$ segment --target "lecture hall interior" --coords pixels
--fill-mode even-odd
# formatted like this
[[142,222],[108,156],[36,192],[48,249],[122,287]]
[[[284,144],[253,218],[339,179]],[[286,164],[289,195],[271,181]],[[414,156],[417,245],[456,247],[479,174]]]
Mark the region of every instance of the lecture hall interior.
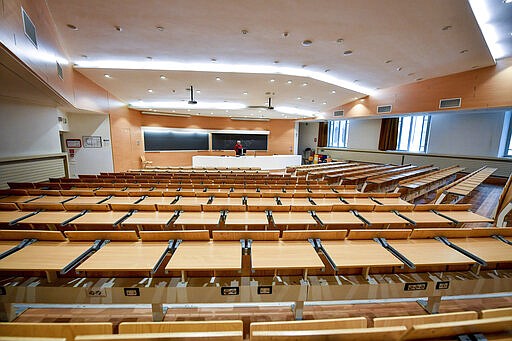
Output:
[[195,340],[512,340],[512,66],[512,0],[503,0],[87,0],[0,0],[0,341]]

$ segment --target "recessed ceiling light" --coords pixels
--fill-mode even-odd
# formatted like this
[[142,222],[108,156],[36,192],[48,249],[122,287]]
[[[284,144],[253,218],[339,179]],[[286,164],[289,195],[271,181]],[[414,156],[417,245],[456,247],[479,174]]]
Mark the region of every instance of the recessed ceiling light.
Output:
[[152,89],[148,89],[147,91],[148,93],[152,93],[154,91]]
[[242,28],[241,33],[244,35],[248,34],[248,30],[247,29],[243,29]]
[[160,75],[160,79],[164,80],[168,78],[164,75]]
[[332,71],[329,69],[325,69],[324,72],[327,72],[325,73]]
[[472,66],[472,70],[473,69],[479,68],[479,65],[474,65],[476,66]]
[[312,41],[310,40],[305,40],[301,42],[302,46],[307,47],[311,46],[312,45]]
[[331,93],[334,94],[337,92],[334,90],[332,90]]
[[298,96],[300,97],[297,97],[297,100],[302,100],[302,97]]
[[283,38],[284,37],[288,37],[289,36],[289,32],[286,32],[286,31],[282,33]]
[[160,26],[156,26],[155,28],[159,31],[164,31],[164,27]]
[[109,74],[104,74],[104,77],[107,78],[111,78],[113,77]]
[[275,79],[270,79],[270,82],[275,82]]
[[277,64],[281,63],[280,62],[279,60],[276,60],[272,63]]
[[151,56],[147,56],[146,59],[151,60],[153,59]]
[[422,78],[416,78],[416,81],[420,81],[424,79]]
[[397,71],[401,71],[402,69],[402,67],[397,67],[396,69]]
[[464,54],[462,53],[466,53],[469,51],[466,49],[462,50],[458,53]]
[[353,51],[351,50],[347,50],[342,53],[346,56],[353,54]]
[[82,54],[81,57],[85,59],[86,58],[88,58],[88,56],[84,54]]
[[211,115],[213,115],[213,112],[210,112]]
[[309,83],[305,82],[301,85],[304,86],[308,86],[308,84]]
[[200,90],[196,90],[196,93],[200,93],[202,91]]
[[187,112],[190,112],[192,110],[188,109],[187,108]]
[[392,60],[386,60],[385,63],[388,64],[392,62]]
[[123,30],[122,27],[118,26],[114,26],[116,31],[121,32]]
[[216,58],[212,58],[210,59],[212,63],[215,63],[217,61]]
[[216,80],[219,81],[222,79],[220,77],[216,77]]
[[248,93],[249,92],[245,91],[244,90],[243,95],[247,95]]
[[412,76],[416,74],[415,73],[409,73],[408,76]]
[[292,84],[292,80],[288,80],[287,83],[288,84]]
[[75,31],[79,29],[74,25],[70,24],[65,25],[72,30],[76,30]]
[[344,39],[340,38],[338,38],[336,42],[340,44],[342,44],[344,41]]
[[450,25],[448,25],[441,28],[443,29],[441,30],[445,31],[449,30],[453,27]]
[[324,105],[325,105],[328,103],[326,102],[321,103]]

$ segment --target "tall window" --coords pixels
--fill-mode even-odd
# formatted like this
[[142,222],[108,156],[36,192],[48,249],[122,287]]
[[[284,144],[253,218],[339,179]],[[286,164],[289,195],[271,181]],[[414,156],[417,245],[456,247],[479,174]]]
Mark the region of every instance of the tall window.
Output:
[[348,137],[349,121],[347,120],[337,120],[333,121],[328,121],[328,136],[327,147],[333,147],[346,148],[347,146]]
[[413,152],[426,152],[426,149],[428,134],[430,127],[430,115],[424,115],[422,116],[404,116],[399,118],[399,126],[397,146],[397,150]]
[[505,146],[504,155],[506,157],[512,157],[512,115],[510,115],[510,119],[509,123],[508,128],[507,142]]

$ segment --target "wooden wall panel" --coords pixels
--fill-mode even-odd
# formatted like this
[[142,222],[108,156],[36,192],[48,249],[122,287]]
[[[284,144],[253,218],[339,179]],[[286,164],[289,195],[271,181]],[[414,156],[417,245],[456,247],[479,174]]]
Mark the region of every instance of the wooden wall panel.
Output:
[[494,107],[508,107],[512,106],[512,58],[508,58],[498,61],[496,66],[489,67],[431,79],[396,87],[389,88],[378,91],[373,95],[367,97],[363,100],[357,100],[338,107],[333,110],[344,110],[347,118],[366,116],[376,116],[377,105],[393,105],[392,114],[442,111],[439,107],[439,99],[461,97],[462,101],[461,109],[474,109]]

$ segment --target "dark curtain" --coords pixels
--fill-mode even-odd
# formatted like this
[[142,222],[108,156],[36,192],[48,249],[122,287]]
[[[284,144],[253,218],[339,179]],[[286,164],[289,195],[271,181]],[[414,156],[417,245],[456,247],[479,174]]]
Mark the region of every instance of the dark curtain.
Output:
[[327,145],[328,125],[328,123],[326,122],[321,122],[319,123],[318,140],[318,147],[326,147]]
[[380,133],[379,146],[379,150],[396,150],[397,146],[398,133],[399,123],[399,118],[386,118],[382,120]]

